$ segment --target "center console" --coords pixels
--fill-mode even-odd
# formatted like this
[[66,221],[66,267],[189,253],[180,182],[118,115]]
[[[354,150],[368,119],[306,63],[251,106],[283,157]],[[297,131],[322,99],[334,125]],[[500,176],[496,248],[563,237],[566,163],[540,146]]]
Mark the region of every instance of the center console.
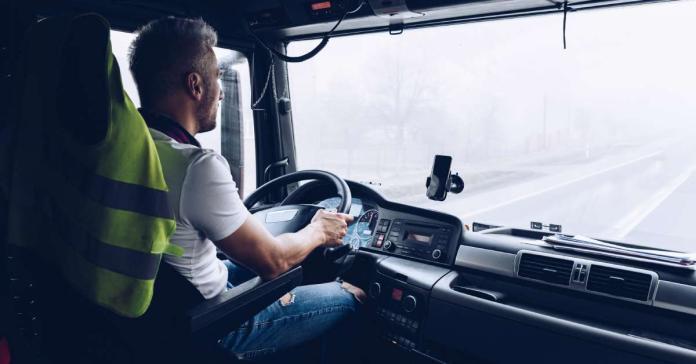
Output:
[[365,249],[391,255],[399,256],[404,258],[428,262],[444,266],[450,266],[453,262],[459,240],[461,229],[460,223],[451,223],[420,216],[404,216],[404,214],[394,214],[390,217],[389,211],[382,211],[370,244]]
[[373,206],[368,217],[359,219],[354,228],[354,235],[361,239],[350,270],[342,278],[364,289],[368,294],[369,298],[366,304],[366,311],[369,324],[370,339],[363,347],[369,355],[368,363],[398,362],[435,363],[439,361],[426,353],[429,347],[423,334],[427,328],[425,323],[429,314],[431,293],[435,284],[449,273],[454,264],[463,229],[462,223],[456,216],[394,203],[373,196],[373,200],[363,199]]
[[369,293],[370,301],[374,308],[374,315],[373,319],[377,335],[384,341],[396,348],[410,352],[417,352],[422,346],[423,323],[428,311],[430,291],[437,281],[448,273],[448,269],[419,262],[402,259],[395,257],[391,257],[380,260],[377,264],[375,273],[369,285]]

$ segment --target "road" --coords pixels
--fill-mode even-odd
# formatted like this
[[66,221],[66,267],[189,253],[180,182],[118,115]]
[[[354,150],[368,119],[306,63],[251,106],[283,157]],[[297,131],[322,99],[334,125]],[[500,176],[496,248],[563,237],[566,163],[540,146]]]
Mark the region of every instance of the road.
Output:
[[421,195],[399,200],[419,206],[447,212],[459,216],[466,224],[474,221],[528,228],[530,221],[561,224],[565,232],[696,253],[696,238],[692,228],[696,223],[696,155],[691,137],[673,137],[641,147],[629,148],[621,153],[610,154],[585,162],[575,159],[550,163],[532,164],[518,168],[543,177],[510,181],[494,188],[465,190],[461,195],[449,195],[445,202],[430,201]]

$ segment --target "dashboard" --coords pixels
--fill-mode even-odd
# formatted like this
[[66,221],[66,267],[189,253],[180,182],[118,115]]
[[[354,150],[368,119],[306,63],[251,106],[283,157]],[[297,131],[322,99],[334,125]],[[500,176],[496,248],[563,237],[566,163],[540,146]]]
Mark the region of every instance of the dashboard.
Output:
[[[517,360],[554,363],[560,358],[569,363],[605,362],[656,363],[696,363],[696,336],[693,331],[696,324],[696,272],[678,271],[551,250],[536,244],[546,232],[490,226],[480,232],[464,231],[460,219],[450,215],[389,201],[367,186],[348,181],[353,197],[350,213],[355,219],[343,241],[356,251],[351,268],[341,277],[365,289],[372,304],[374,334],[412,356],[421,353],[444,362],[466,361],[469,352],[473,358],[490,358],[492,362],[511,362]],[[340,201],[332,187],[307,184],[289,203],[313,202],[328,209],[336,209]],[[376,362],[394,361],[393,351],[376,346],[370,353],[385,353]],[[502,336],[509,350],[499,350]],[[396,361],[418,361],[408,356]]]
[[[349,212],[354,218],[354,222],[348,226],[348,230],[343,243],[350,245],[353,251],[367,251],[378,253],[382,256],[395,256],[442,266],[452,266],[462,231],[461,221],[454,216],[439,212],[397,203],[386,199],[376,191],[364,185],[347,180],[352,193],[352,204]],[[340,201],[332,187],[315,181],[299,187],[284,203],[289,204],[305,203],[309,202],[327,209],[336,210]]]

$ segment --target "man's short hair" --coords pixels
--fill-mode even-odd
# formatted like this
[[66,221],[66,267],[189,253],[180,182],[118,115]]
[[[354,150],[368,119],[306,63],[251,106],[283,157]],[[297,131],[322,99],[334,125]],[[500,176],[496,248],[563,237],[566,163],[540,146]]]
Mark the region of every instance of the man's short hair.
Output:
[[183,85],[185,74],[192,72],[196,72],[207,78],[206,67],[211,58],[212,49],[217,43],[217,33],[211,26],[201,19],[166,17],[148,23],[139,29],[137,36],[130,46],[129,51],[129,66],[136,83],[143,106],[147,106],[178,87]]

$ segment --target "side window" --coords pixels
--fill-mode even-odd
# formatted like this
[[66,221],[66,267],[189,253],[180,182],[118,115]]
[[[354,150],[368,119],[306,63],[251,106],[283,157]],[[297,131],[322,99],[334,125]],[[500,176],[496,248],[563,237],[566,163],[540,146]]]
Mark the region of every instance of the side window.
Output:
[[[226,157],[232,170],[233,175],[243,197],[251,193],[256,188],[255,157],[255,144],[252,113],[251,108],[251,97],[249,64],[245,56],[241,53],[233,50],[215,47],[215,52],[223,72],[220,80],[222,89],[225,95],[218,111],[216,128],[209,132],[198,134],[196,137],[204,148],[212,149]],[[136,106],[140,107],[140,101],[136,86],[128,67],[128,49],[135,36],[130,33],[111,31],[112,51],[119,64],[124,87],[129,96]],[[239,134],[241,138],[234,137]],[[228,139],[223,138],[224,134]]]

